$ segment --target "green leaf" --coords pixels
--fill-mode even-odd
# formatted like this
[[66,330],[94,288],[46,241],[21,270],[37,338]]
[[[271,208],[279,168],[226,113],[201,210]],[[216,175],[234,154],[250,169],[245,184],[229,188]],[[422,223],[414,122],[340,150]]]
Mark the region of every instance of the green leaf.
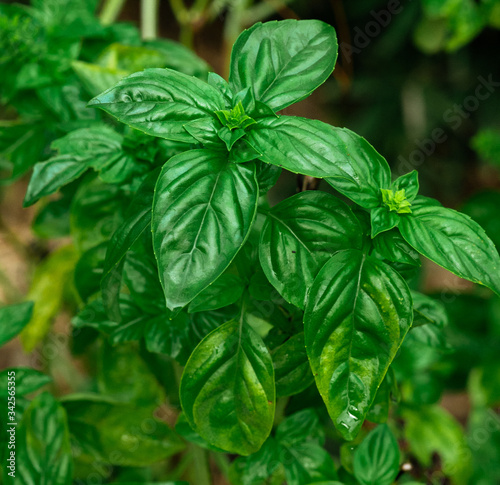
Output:
[[380,206],[381,196],[380,188],[390,188],[391,178],[390,169],[385,159],[363,138],[346,129],[337,128],[319,121],[296,117],[281,116],[277,118],[264,118],[250,128],[245,141],[261,155],[257,157],[265,162],[280,166],[293,172],[325,179],[338,191],[363,207],[368,209]]
[[396,439],[387,425],[379,425],[377,428],[371,431],[356,450],[354,454],[354,475],[361,485],[391,485],[398,474],[399,470],[400,453]]
[[329,413],[336,427],[346,439],[351,440],[357,435],[385,374],[412,322],[412,303],[409,289],[400,275],[387,265],[356,250],[339,251],[328,261],[316,277],[308,297],[304,318],[306,347],[318,388],[326,404]]
[[396,192],[403,190],[405,191],[404,194],[407,201],[411,203],[415,198],[418,194],[419,189],[418,174],[417,170],[414,170],[398,178],[393,182],[392,187]]
[[186,418],[184,413],[181,413],[179,416],[175,425],[175,430],[182,438],[203,448],[218,452],[223,452],[225,451],[218,448],[207,443],[199,434],[194,431],[189,423]]
[[310,366],[306,351],[303,332],[291,337],[281,345],[273,350],[271,354],[275,371],[276,393],[278,397],[295,395],[303,391],[313,383],[314,379]]
[[181,382],[180,393],[182,407],[190,424],[208,443],[229,452],[248,455],[259,450],[271,431],[274,416],[275,400],[274,374],[270,355],[261,339],[251,327],[234,321],[230,321],[219,327],[208,335],[197,347],[186,364]]
[[238,92],[247,87],[252,87],[256,100],[267,104],[276,111],[280,110],[307,97],[328,78],[334,69],[337,56],[337,40],[335,31],[331,26],[316,20],[286,20],[277,22],[258,23],[242,33],[237,40],[232,49],[229,82],[234,91]]
[[247,238],[255,216],[258,197],[258,189],[253,165],[238,165],[230,163],[221,153],[204,149],[189,151],[171,158],[162,170],[156,186],[152,220],[153,244],[168,308],[175,309],[187,305],[203,290],[220,276],[235,256]]
[[470,450],[466,443],[463,430],[459,423],[445,410],[437,405],[432,406],[421,406],[417,409],[405,408],[402,413],[402,417],[405,421],[404,436],[408,443],[410,451],[424,467],[431,466],[434,453],[440,455],[443,472],[447,475],[451,475],[458,484],[465,484],[470,471]]
[[380,234],[389,231],[394,228],[398,225],[400,220],[399,215],[395,212],[389,211],[386,206],[373,208],[370,212],[371,232],[371,237],[374,238]]
[[362,249],[362,230],[355,216],[345,203],[329,194],[313,191],[307,191],[295,195],[278,204],[269,211],[267,219],[262,230],[259,248],[260,263],[268,279],[283,297],[287,301],[303,309],[307,293],[320,269],[333,254],[339,250],[351,248]]
[[463,278],[488,287],[500,295],[500,258],[494,245],[480,226],[467,216],[453,210],[442,207],[437,201],[419,196],[412,202],[412,214],[402,216],[399,226],[401,233],[407,242],[421,254],[451,272]]
[[286,464],[285,469],[286,483],[290,485],[298,485],[320,481],[337,479],[337,475],[332,457],[323,447],[325,439],[323,430],[314,411],[307,409],[296,413],[284,420],[278,427],[276,436],[281,448],[280,453],[281,461]]
[[20,333],[23,328],[27,325],[31,318],[33,310],[33,302],[30,301],[6,306],[0,308],[0,347]]
[[40,198],[54,193],[61,187],[71,182],[76,179],[86,171],[89,167],[77,161],[72,155],[59,155],[45,162],[37,163],[34,168],[22,207],[27,207],[37,202]]
[[189,313],[204,311],[216,310],[227,306],[238,301],[243,293],[244,287],[243,282],[238,276],[227,273],[220,276],[217,280],[200,293],[190,304],[188,308]]
[[[16,456],[16,464],[15,477],[24,485],[38,485],[44,483],[56,485],[72,485],[72,459],[66,415],[65,411],[49,393],[43,393],[34,399],[25,413],[21,426],[17,429]],[[4,477],[7,484],[11,478],[7,475],[8,469],[4,467]]]
[[74,283],[80,297],[85,302],[94,295],[99,292],[100,288],[99,282],[101,278],[103,265],[106,252],[106,243],[102,243],[88,250],[82,254],[75,267],[74,276]]
[[168,69],[147,69],[122,79],[118,84],[91,100],[89,106],[98,107],[130,126],[153,136],[189,143],[193,142],[192,137],[184,130],[183,125],[195,120],[213,117],[213,112],[225,108],[224,97],[215,89],[209,85],[193,77]]

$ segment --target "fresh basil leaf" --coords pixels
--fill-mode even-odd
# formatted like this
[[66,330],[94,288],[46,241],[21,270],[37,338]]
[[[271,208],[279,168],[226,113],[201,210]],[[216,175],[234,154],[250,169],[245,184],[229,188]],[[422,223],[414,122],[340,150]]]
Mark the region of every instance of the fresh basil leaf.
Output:
[[130,126],[153,136],[189,143],[194,139],[184,130],[183,125],[192,121],[204,118],[212,118],[213,112],[225,108],[224,97],[215,89],[209,85],[193,77],[168,69],[147,69],[123,78],[118,84],[91,100],[89,106],[98,107]]
[[303,391],[313,383],[314,379],[310,366],[306,351],[303,332],[291,337],[278,347],[271,352],[275,372],[276,390],[277,397],[294,395]]
[[23,204],[23,207],[27,207],[37,202],[40,198],[54,193],[61,187],[73,181],[83,174],[89,167],[77,160],[71,155],[59,155],[47,161],[36,164],[33,171]]
[[225,307],[234,303],[240,299],[244,289],[243,281],[238,276],[227,273],[220,276],[217,280],[200,293],[190,304],[188,308],[189,313],[214,310]]
[[372,209],[370,213],[371,221],[371,237],[374,238],[378,235],[384,232],[389,231],[395,227],[399,224],[399,215],[395,212],[389,211],[387,207],[383,206],[381,207],[377,207]]
[[173,309],[185,306],[218,277],[230,263],[247,238],[255,216],[258,197],[258,189],[253,165],[238,165],[230,163],[221,153],[203,149],[189,151],[174,157],[164,166],[156,185],[152,219],[153,243],[168,308]]
[[401,176],[394,181],[392,185],[393,190],[397,191],[401,190],[405,190],[405,195],[406,199],[411,203],[415,198],[418,194],[419,188],[418,175],[417,171],[414,170],[402,176]]
[[263,195],[276,184],[282,172],[282,169],[274,165],[270,164],[257,160],[256,163],[256,168],[257,180],[259,188],[259,194]]
[[264,118],[250,128],[245,141],[261,155],[257,157],[265,162],[277,165],[293,172],[323,178],[337,190],[363,207],[369,209],[379,206],[381,199],[380,189],[390,187],[391,179],[390,169],[385,159],[363,138],[346,129],[336,128],[320,121],[296,117],[281,116],[277,118]]
[[33,302],[29,301],[27,302],[5,306],[0,309],[0,347],[20,333],[30,320],[33,312]]
[[277,205],[269,211],[268,216],[261,233],[259,252],[261,265],[268,279],[283,297],[287,301],[303,309],[307,292],[320,269],[333,254],[339,250],[351,248],[361,249],[362,245],[361,235],[362,230],[355,216],[345,203],[329,194],[313,191],[308,191],[294,195]]
[[400,275],[387,265],[356,250],[338,251],[321,270],[313,283],[308,297],[304,319],[306,347],[318,388],[325,402],[330,415],[336,427],[347,440],[353,439],[359,431],[371,404],[388,368],[411,325],[412,319],[412,303],[409,289]]
[[210,444],[230,452],[247,455],[258,451],[270,433],[273,422],[275,403],[274,375],[271,358],[267,349],[259,336],[251,327],[235,321],[230,321],[219,327],[208,335],[197,347],[186,364],[181,382],[180,393],[182,406],[189,424]]
[[277,22],[258,23],[242,33],[235,43],[232,51],[229,81],[233,90],[237,92],[249,86],[254,90],[255,99],[267,104],[276,111],[280,110],[307,97],[329,77],[335,66],[338,46],[335,31],[331,26],[316,20],[285,20]]
[[396,439],[387,425],[382,424],[370,432],[357,449],[354,454],[354,473],[357,480],[363,485],[391,485],[398,474],[399,470],[400,453]]
[[[72,475],[73,461],[71,452],[66,413],[57,401],[49,393],[45,392],[35,398],[26,411],[20,426],[17,430],[16,453],[16,466],[15,475],[17,480],[26,485],[36,485],[44,483],[49,483],[55,485],[72,485]],[[4,478],[7,483],[12,478],[8,476],[9,469],[4,466]]]
[[223,78],[217,74],[213,72],[209,72],[207,82],[212,86],[218,90],[223,96],[225,100],[226,105],[224,106],[227,108],[231,108],[232,106],[233,93],[227,81]]
[[467,216],[451,209],[445,208],[432,199],[419,196],[412,202],[412,214],[402,215],[399,227],[402,235],[411,246],[424,256],[451,272],[463,278],[488,287],[500,295],[500,258],[494,245],[480,226]]

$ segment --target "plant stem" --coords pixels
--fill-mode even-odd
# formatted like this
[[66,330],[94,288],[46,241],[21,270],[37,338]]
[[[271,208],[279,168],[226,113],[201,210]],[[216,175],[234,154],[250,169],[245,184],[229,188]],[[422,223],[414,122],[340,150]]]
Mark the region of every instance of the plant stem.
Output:
[[143,40],[152,40],[158,38],[158,22],[159,4],[159,0],[141,0],[141,34]]
[[196,445],[192,445],[192,450],[191,450],[194,467],[193,468],[193,482],[197,485],[211,485],[211,480],[209,468],[208,455],[207,451]]
[[99,18],[101,22],[104,26],[109,25],[116,21],[121,11],[126,0],[106,0],[101,10]]

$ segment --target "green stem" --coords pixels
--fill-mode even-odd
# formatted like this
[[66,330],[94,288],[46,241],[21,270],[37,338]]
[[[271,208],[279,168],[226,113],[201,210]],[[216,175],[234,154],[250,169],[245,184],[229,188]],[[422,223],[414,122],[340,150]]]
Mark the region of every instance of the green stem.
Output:
[[211,455],[213,458],[217,466],[222,473],[227,479],[229,476],[230,463],[227,456],[225,454],[221,453],[212,453]]
[[158,38],[158,22],[159,4],[159,0],[141,0],[141,34],[143,40],[152,40]]
[[193,478],[192,482],[198,485],[211,485],[211,480],[209,468],[208,454],[207,451],[196,445],[192,445],[191,453],[193,460],[193,464],[194,466],[192,472]]
[[277,399],[276,406],[274,421],[274,426],[277,426],[283,421],[286,407],[287,406],[289,401],[289,397],[282,397]]
[[109,25],[115,22],[119,15],[121,11],[126,0],[106,0],[101,10],[99,18],[101,22],[104,26]]

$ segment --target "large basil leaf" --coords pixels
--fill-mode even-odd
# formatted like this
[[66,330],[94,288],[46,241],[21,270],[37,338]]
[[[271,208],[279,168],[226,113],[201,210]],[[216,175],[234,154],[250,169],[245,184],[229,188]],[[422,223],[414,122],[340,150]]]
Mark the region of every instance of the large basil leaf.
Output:
[[229,81],[234,91],[238,92],[249,86],[253,89],[256,100],[263,102],[276,111],[280,110],[307,97],[328,78],[334,68],[337,56],[337,40],[335,30],[330,26],[317,20],[286,20],[277,22],[258,23],[242,33],[235,43],[232,51]]
[[258,451],[270,433],[273,423],[275,403],[275,393],[273,365],[268,351],[258,334],[250,327],[240,322],[230,321],[211,332],[197,347],[188,361],[181,380],[180,393],[182,407],[189,423],[208,443],[230,452],[247,455]]
[[399,228],[406,241],[419,252],[423,255],[449,271],[463,278],[488,287],[500,295],[500,258],[494,245],[480,226],[467,216],[453,210],[443,207],[436,201],[419,195],[412,203],[412,214],[402,215]]
[[172,309],[183,307],[218,277],[230,263],[247,237],[255,216],[258,197],[258,189],[253,165],[240,165],[229,163],[224,154],[205,149],[187,151],[172,157],[164,167],[156,185],[152,219],[153,243],[168,307]]
[[212,284],[200,293],[190,304],[188,309],[189,313],[216,310],[232,304],[239,300],[244,290],[243,281],[238,276],[228,273],[224,273]]
[[[53,485],[72,485],[72,459],[66,414],[64,410],[49,393],[41,393],[30,405],[25,414],[17,433],[16,454],[17,467],[15,473],[16,478],[24,485],[37,485],[45,483]],[[7,474],[9,470],[4,467],[5,480],[7,484],[11,478]]]
[[277,118],[264,118],[250,128],[246,137],[247,143],[259,153],[258,157],[265,162],[277,165],[293,172],[326,179],[334,188],[361,206],[369,209],[380,205],[381,195],[380,188],[389,188],[391,183],[390,169],[385,159],[363,138],[348,130],[334,127],[320,121],[296,117],[282,116]]
[[0,308],[0,347],[13,338],[27,325],[31,318],[33,310],[33,302],[29,301],[13,305],[10,305]]
[[310,191],[297,194],[285,200],[269,211],[267,220],[262,230],[259,248],[260,262],[267,277],[284,299],[303,309],[307,292],[320,269],[333,254],[339,250],[351,248],[362,249],[362,230],[358,221],[348,206],[340,200],[328,194],[321,192]]
[[190,143],[194,140],[182,126],[191,121],[212,117],[214,111],[224,109],[225,105],[223,96],[213,87],[193,77],[168,69],[153,68],[138,72],[126,77],[113,87],[91,100],[89,106],[99,107],[115,117],[120,121],[148,134],[172,140]]
[[385,264],[356,250],[345,250],[335,254],[319,273],[312,286],[309,294],[304,317],[306,347],[318,388],[324,400],[334,424],[346,439],[353,439],[359,431],[380,384],[385,374],[412,322],[412,299],[406,283],[398,273]]
[[400,455],[398,445],[396,439],[387,425],[379,425],[375,430],[371,431],[356,450],[354,454],[354,475],[361,485],[391,485],[394,481],[399,471],[399,465]]

